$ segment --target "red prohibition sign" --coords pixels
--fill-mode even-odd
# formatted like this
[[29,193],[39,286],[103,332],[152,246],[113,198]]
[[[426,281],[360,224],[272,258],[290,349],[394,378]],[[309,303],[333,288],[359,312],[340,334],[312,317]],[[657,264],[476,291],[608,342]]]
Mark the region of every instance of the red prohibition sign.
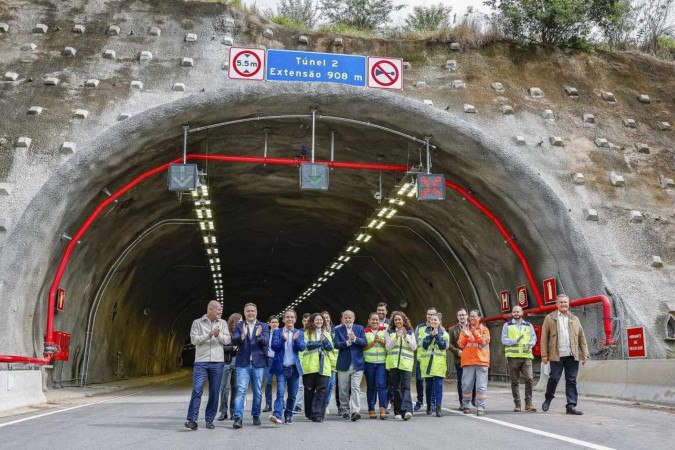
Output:
[[[394,64],[388,61],[379,61],[373,65],[371,69],[371,75],[377,84],[384,86],[390,86],[397,82],[399,77],[399,73],[398,70]],[[382,66],[384,64],[392,67],[394,74],[393,78]],[[377,75],[384,75],[389,81],[383,81],[377,78]],[[377,69],[381,72],[376,75]]]
[[[243,77],[251,77],[257,74],[261,70],[262,66],[261,61],[257,54],[249,50],[243,50],[235,55],[233,59],[233,68],[237,74]],[[250,54],[256,59],[257,63],[257,68],[250,73],[245,73],[240,71],[237,66],[236,62],[240,56],[245,54]]]

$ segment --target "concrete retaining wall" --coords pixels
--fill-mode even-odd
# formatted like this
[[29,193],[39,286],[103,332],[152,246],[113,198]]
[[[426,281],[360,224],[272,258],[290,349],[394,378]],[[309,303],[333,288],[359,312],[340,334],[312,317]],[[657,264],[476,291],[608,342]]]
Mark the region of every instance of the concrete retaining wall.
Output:
[[42,371],[34,370],[18,370],[8,371],[2,370],[0,373],[0,411],[3,411],[24,406],[43,403],[47,402],[43,392]]

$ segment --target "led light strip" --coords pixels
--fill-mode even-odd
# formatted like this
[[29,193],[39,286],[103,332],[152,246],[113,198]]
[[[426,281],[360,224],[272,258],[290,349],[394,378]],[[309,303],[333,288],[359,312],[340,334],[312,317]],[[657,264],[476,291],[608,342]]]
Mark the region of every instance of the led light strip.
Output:
[[381,207],[375,210],[371,216],[365,222],[365,226],[361,227],[355,236],[326,268],[310,283],[308,288],[297,297],[285,308],[278,314],[280,318],[286,309],[295,309],[312,295],[340,270],[349,262],[352,256],[357,254],[373,237],[375,233],[382,229],[389,219],[393,218],[400,208],[404,206],[407,200],[417,197],[417,186],[414,181],[416,174],[412,173],[405,176],[402,184],[396,186],[392,194]]
[[215,224],[213,218],[213,212],[211,208],[211,201],[209,197],[208,186],[202,183],[196,190],[191,191],[191,193],[197,218],[199,221],[199,226],[203,241],[207,258],[213,281],[216,299],[223,305],[223,291],[220,254],[217,242]]

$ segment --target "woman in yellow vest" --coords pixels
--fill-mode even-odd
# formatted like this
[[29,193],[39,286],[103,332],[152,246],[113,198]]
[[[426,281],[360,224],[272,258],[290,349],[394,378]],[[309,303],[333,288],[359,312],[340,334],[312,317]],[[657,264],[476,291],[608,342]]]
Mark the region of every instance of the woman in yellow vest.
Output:
[[386,343],[386,327],[379,324],[379,316],[377,312],[370,313],[368,322],[369,326],[364,330],[367,344],[364,348],[365,373],[367,385],[367,392],[368,414],[371,419],[376,419],[375,404],[378,397],[379,399],[379,419],[384,420],[389,416],[386,411],[387,401],[387,376],[385,367],[386,351],[385,347]]
[[305,327],[304,334],[306,345],[306,350],[302,356],[301,363],[303,371],[304,397],[305,416],[314,422],[323,422],[325,415],[325,407],[326,389],[331,372],[331,364],[328,354],[334,349],[330,332],[324,329],[324,320],[320,313],[314,313],[309,318]]
[[407,316],[403,312],[393,311],[391,317],[391,323],[386,335],[385,346],[387,351],[386,362],[386,368],[390,373],[390,381],[394,390],[394,407],[395,419],[411,420],[413,413],[413,408],[410,389],[414,362],[414,353],[417,345],[413,329]]
[[[330,352],[328,354],[331,365],[331,373],[326,390],[325,410],[325,414],[329,414],[329,405],[331,398],[333,389],[336,388],[335,402],[339,409],[339,401],[337,393],[337,387],[335,382],[337,375],[337,359],[339,350],[335,348]],[[333,343],[335,338],[334,331],[334,327],[332,323],[332,319],[328,311],[322,311],[321,314],[324,319],[324,329],[330,332]]]
[[428,354],[428,358],[420,359],[420,368],[422,377],[428,379],[426,385],[427,393],[426,391],[427,398],[433,398],[435,402],[434,408],[437,417],[443,417],[442,407],[443,383],[447,369],[447,352],[449,335],[440,324],[440,320],[438,312],[429,316],[429,324],[424,331],[424,337],[422,343],[422,347]]

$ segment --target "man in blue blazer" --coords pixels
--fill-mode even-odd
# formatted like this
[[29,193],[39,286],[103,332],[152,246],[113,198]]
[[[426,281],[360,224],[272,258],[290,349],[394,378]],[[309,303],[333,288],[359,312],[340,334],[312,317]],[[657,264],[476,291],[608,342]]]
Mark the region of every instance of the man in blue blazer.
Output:
[[235,362],[236,376],[236,393],[233,416],[234,420],[233,427],[237,429],[242,427],[243,410],[244,402],[249,383],[252,382],[253,394],[252,411],[253,425],[261,425],[260,419],[262,396],[261,390],[262,380],[267,362],[267,349],[269,342],[269,328],[267,324],[257,320],[257,306],[252,303],[247,303],[244,308],[245,320],[236,324],[232,336],[232,345],[238,345],[238,350]]
[[[269,416],[269,422],[276,424],[282,424],[282,411],[284,419],[283,423],[292,424],[293,411],[296,400],[300,378],[303,374],[299,356],[299,352],[304,351],[306,347],[303,331],[295,329],[296,313],[293,309],[284,312],[284,326],[274,331],[271,341],[271,348],[275,353],[271,368],[270,373],[277,376],[277,394],[273,414]],[[288,390],[287,399],[285,403],[286,407],[284,412],[284,392],[287,386]]]
[[354,323],[355,317],[353,311],[347,310],[342,313],[342,325],[335,328],[335,347],[339,349],[337,364],[338,384],[340,404],[340,412],[343,418],[355,421],[360,420],[360,397],[361,393],[360,386],[365,366],[363,352],[363,348],[367,343],[363,326]]

